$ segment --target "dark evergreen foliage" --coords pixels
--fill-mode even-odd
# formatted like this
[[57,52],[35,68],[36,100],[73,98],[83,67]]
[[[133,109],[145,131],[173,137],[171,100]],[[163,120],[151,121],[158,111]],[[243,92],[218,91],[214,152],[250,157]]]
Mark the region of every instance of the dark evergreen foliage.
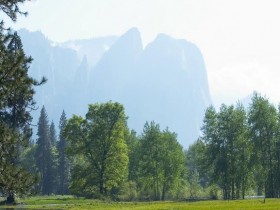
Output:
[[37,166],[40,178],[39,189],[40,193],[44,195],[50,194],[54,192],[54,179],[55,181],[54,172],[55,168],[54,167],[54,160],[52,152],[52,144],[50,136],[50,128],[48,123],[48,119],[45,107],[43,105],[38,123],[38,131],[37,133],[38,137],[37,142],[36,159]]
[[[28,69],[32,59],[26,56],[22,48],[22,44],[20,38],[17,33],[13,33],[9,30],[5,29],[3,21],[1,21],[0,26],[0,149],[0,192],[1,192],[8,196],[7,201],[13,203],[15,193],[20,194],[27,193],[35,179],[20,166],[19,157],[20,151],[29,144],[29,139],[32,133],[30,126],[31,118],[30,113],[35,107],[35,103],[33,100],[34,92],[33,87],[46,81],[43,78],[40,83],[28,76]],[[25,0],[14,0],[10,1],[6,0],[0,0],[0,12],[3,12],[7,15],[15,22],[18,14],[26,14],[19,10],[19,5],[25,2]]]
[[0,0],[0,10],[2,11],[14,21],[18,20],[17,19],[17,15],[20,14],[27,15],[27,12],[22,12],[19,8],[19,6],[29,0]]
[[57,138],[56,133],[54,122],[52,120],[50,127],[50,141],[52,146],[55,146],[57,142]]
[[67,155],[66,156],[66,151],[67,143],[64,137],[63,136],[63,131],[66,125],[67,120],[65,112],[63,110],[61,117],[60,116],[59,127],[60,131],[59,136],[59,141],[57,142],[58,158],[58,177],[59,181],[58,186],[58,194],[65,195],[65,194],[69,194],[69,190],[70,170],[70,161]]

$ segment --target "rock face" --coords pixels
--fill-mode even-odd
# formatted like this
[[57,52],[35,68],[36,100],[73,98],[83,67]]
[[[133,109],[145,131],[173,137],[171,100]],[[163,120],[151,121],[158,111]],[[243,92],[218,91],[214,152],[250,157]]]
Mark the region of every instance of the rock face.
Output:
[[[63,109],[70,115],[75,114],[80,114],[84,115],[87,110],[87,104],[96,102],[117,101],[124,104],[128,117],[128,126],[141,134],[145,121],[153,121],[160,124],[161,128],[169,127],[169,130],[176,132],[180,142],[185,148],[198,138],[205,110],[211,103],[205,66],[200,50],[193,44],[185,40],[178,40],[163,34],[159,34],[156,39],[145,48],[143,48],[140,34],[138,30],[133,28],[119,38],[113,37],[83,41],[73,41],[53,46],[40,32],[19,31],[27,54],[32,56],[34,60],[30,70],[31,75],[37,78],[44,74],[49,80],[48,84],[38,88],[38,93],[36,97],[39,106],[45,105],[49,114],[49,118],[57,122]],[[92,46],[92,52],[88,49]],[[36,123],[38,118],[34,117]]]

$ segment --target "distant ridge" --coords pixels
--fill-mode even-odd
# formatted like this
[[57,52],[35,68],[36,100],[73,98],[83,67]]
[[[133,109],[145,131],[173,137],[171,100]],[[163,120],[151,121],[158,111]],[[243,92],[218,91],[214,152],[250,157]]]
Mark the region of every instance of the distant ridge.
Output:
[[[73,114],[86,114],[87,104],[112,100],[124,104],[126,112],[129,117],[128,122],[130,128],[135,130],[140,134],[146,121],[154,121],[164,128],[168,126],[170,130],[177,133],[179,141],[185,148],[198,138],[205,110],[211,103],[206,70],[202,54],[196,45],[185,40],[178,40],[164,34],[159,34],[154,41],[150,43],[144,48],[141,39],[141,35],[137,28],[133,28],[120,37],[110,37],[86,40],[71,41],[53,46],[49,40],[40,32],[29,32],[25,30],[18,31],[22,38],[24,47],[27,53],[33,57],[34,61],[30,69],[30,74],[36,78],[44,75],[49,79],[48,84],[38,88],[36,98],[39,106],[44,104],[49,114],[49,118],[57,123],[63,108],[69,117]],[[34,122],[38,121],[38,114],[34,113]]]

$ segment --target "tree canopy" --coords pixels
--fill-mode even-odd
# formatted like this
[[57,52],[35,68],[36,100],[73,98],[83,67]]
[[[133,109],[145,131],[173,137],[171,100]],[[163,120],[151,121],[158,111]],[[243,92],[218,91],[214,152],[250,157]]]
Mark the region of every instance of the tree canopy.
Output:
[[88,196],[109,195],[114,188],[118,188],[128,175],[128,153],[125,138],[127,132],[126,118],[123,106],[118,103],[109,102],[102,104],[96,104],[90,105],[85,119],[78,116],[74,116],[68,121],[64,130],[64,136],[68,143],[68,153],[75,156],[76,162],[73,169],[71,190],[76,193],[86,193]]

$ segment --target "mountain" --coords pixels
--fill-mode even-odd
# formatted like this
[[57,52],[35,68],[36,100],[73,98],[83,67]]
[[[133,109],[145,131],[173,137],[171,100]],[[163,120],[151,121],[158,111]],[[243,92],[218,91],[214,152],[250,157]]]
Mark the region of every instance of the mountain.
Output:
[[207,74],[202,54],[196,45],[190,42],[176,39],[164,34],[159,34],[154,41],[143,48],[140,32],[134,27],[120,37],[109,37],[87,40],[71,41],[55,45],[39,32],[29,32],[25,30],[20,31],[26,53],[35,59],[30,69],[30,74],[36,78],[45,75],[49,80],[48,84],[38,88],[38,93],[36,97],[39,106],[45,105],[49,114],[49,118],[57,122],[63,109],[70,115],[75,114],[85,115],[87,109],[87,104],[96,102],[117,101],[123,104],[129,117],[128,122],[129,127],[141,133],[145,122],[153,120],[163,128],[167,127],[178,134],[179,141],[185,148],[198,138],[205,110],[211,103],[211,99],[208,86]]
[[[36,88],[35,100],[36,100],[38,107],[45,105],[47,109],[50,119],[55,119],[59,114],[56,112],[62,112],[63,108],[66,109],[69,103],[65,103],[68,99],[70,89],[75,78],[75,73],[77,69],[80,64],[77,54],[74,50],[60,47],[56,46],[51,42],[40,32],[30,32],[26,30],[21,30],[17,33],[21,36],[24,48],[26,54],[32,56],[34,60],[33,61],[29,72],[31,76],[39,80],[43,76],[47,77],[48,81],[45,85]],[[33,116],[34,120],[33,124],[37,123],[39,115],[39,111],[35,112]]]
[[85,57],[87,58],[88,64],[90,67],[94,67],[99,60],[100,60],[103,55],[118,38],[119,37],[113,36],[109,36],[107,37],[103,37],[91,39],[79,40],[73,40],[62,43],[57,44],[62,47],[72,49],[76,51],[80,60],[81,60]]
[[158,35],[157,38],[143,50],[140,34],[137,29],[132,29],[116,41],[109,51],[107,51],[92,72],[91,79],[90,90],[94,90],[90,95],[92,101],[106,101],[111,100],[118,101],[123,104],[129,117],[128,122],[130,126],[140,132],[145,122],[153,120],[161,125],[162,128],[169,127],[170,130],[176,132],[181,143],[186,147],[198,138],[205,110],[211,103],[211,99],[208,87],[207,75],[202,55],[197,47],[188,41],[175,39],[163,34]]
[[[109,47],[113,44],[117,37],[109,37],[85,40],[71,41],[57,44],[50,41],[40,32],[31,32],[25,29],[22,29],[17,32],[21,37],[26,55],[31,55],[33,59],[34,59],[28,73],[33,77],[38,80],[43,76],[47,77],[48,82],[42,86],[36,88],[35,100],[38,107],[45,105],[50,119],[55,121],[57,126],[60,115],[64,109],[69,117],[73,114],[83,114],[88,108],[84,105],[90,103],[84,100],[87,98],[86,91],[88,80],[88,76],[90,69],[90,63],[96,63],[103,55]],[[37,123],[40,114],[38,110],[33,113],[33,124]],[[87,54],[88,46],[94,46],[93,52]],[[91,60],[87,61],[89,57]]]
[[90,100],[95,101],[100,101],[104,102],[110,100],[122,102],[128,98],[127,94],[130,94],[131,92],[130,88],[133,88],[133,82],[135,74],[137,70],[138,61],[143,51],[143,48],[140,36],[139,30],[133,28],[126,33],[118,39],[104,55],[96,65],[91,72],[90,78],[89,91],[90,89],[89,96]]

